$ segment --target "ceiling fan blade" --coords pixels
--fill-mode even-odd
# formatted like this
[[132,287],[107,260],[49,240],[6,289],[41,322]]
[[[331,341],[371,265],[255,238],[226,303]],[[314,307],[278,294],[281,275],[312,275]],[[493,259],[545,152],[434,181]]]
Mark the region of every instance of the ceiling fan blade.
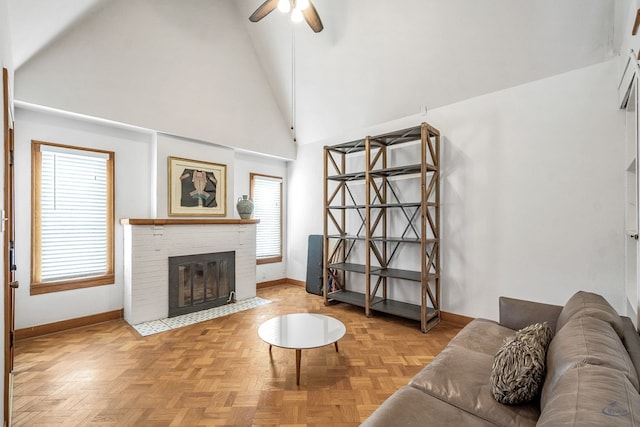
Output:
[[317,33],[323,31],[323,25],[321,20],[313,4],[309,1],[309,6],[302,11],[304,18],[313,31]]
[[255,11],[248,19],[253,22],[257,22],[263,18],[271,12],[276,8],[278,4],[278,0],[266,0],[262,5],[258,7]]

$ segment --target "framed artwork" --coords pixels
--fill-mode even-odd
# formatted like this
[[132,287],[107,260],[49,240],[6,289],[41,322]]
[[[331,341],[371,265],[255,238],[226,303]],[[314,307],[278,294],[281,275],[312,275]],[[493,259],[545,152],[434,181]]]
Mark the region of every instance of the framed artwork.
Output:
[[226,165],[172,157],[168,157],[168,174],[169,208],[168,215],[173,216],[226,216]]

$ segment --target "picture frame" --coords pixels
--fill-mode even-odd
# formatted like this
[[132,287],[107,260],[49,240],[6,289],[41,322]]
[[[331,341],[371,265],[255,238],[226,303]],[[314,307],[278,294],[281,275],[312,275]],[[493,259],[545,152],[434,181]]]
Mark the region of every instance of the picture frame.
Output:
[[226,216],[226,184],[227,180],[226,171],[227,167],[223,164],[214,163],[169,156],[168,161],[168,181],[169,203],[168,216]]

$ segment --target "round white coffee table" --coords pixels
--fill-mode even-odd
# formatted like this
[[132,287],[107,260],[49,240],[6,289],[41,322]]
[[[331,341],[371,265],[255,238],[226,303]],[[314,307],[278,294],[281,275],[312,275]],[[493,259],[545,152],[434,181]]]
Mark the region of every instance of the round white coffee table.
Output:
[[273,318],[263,323],[258,330],[258,334],[261,339],[270,345],[269,350],[274,346],[296,350],[296,384],[299,386],[301,353],[302,349],[309,349],[334,344],[338,352],[338,340],[344,336],[346,329],[343,323],[336,319],[325,315],[306,313],[295,313]]

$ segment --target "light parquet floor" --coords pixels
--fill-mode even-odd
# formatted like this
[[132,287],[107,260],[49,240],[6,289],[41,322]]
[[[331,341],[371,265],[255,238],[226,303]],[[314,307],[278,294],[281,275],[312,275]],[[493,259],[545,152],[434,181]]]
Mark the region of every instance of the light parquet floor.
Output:
[[[418,323],[388,316],[365,317],[362,309],[342,304],[324,306],[321,297],[308,294],[300,286],[283,285],[259,290],[257,295],[274,302],[257,308],[151,336],[142,337],[124,321],[115,321],[17,342],[16,350],[12,416],[14,426],[351,426],[357,426],[390,395],[433,359],[459,330],[458,326],[443,322],[426,334],[419,332]],[[260,340],[256,331],[262,322],[278,315],[297,312],[312,312],[326,314],[339,319],[346,325],[346,335],[339,342],[339,353],[331,346],[302,351],[300,387],[295,384],[295,351],[274,347],[270,358],[268,345]]]

